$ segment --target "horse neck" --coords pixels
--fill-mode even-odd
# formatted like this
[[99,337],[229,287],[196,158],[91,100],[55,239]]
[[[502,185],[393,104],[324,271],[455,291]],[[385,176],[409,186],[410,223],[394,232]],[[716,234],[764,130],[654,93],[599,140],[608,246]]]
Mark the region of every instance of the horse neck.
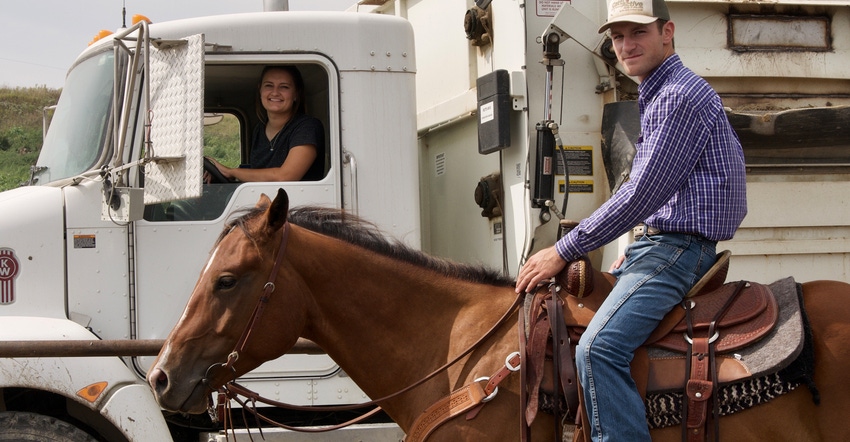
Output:
[[508,308],[515,298],[512,288],[492,286],[454,279],[347,244],[308,232],[296,235],[293,230],[292,242],[293,250],[304,250],[323,259],[300,260],[293,263],[313,298],[313,306],[304,335],[318,344],[347,372],[370,397],[380,397],[399,390],[441,366],[485,333]]

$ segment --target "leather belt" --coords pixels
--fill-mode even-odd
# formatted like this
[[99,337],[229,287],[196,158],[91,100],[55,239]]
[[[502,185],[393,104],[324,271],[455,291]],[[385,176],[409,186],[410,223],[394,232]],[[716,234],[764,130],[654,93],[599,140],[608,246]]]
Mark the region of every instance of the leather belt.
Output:
[[641,238],[642,236],[646,235],[648,236],[661,234],[663,232],[659,229],[651,226],[647,226],[645,223],[641,223],[633,228],[634,239],[637,240]]

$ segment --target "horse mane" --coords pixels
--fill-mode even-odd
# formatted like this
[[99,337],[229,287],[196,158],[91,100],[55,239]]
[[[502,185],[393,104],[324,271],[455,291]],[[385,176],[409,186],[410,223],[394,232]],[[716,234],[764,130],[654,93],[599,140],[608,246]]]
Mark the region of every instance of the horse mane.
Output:
[[[332,237],[379,254],[391,258],[434,271],[444,276],[476,283],[501,286],[513,286],[514,280],[486,267],[470,265],[432,256],[417,250],[395,239],[389,239],[375,224],[342,210],[315,206],[304,206],[291,209],[287,218],[289,222],[314,232]],[[245,226],[247,222],[263,213],[265,209],[256,207],[247,210],[239,217],[228,223],[221,235],[219,241],[234,227],[239,227],[250,237]]]

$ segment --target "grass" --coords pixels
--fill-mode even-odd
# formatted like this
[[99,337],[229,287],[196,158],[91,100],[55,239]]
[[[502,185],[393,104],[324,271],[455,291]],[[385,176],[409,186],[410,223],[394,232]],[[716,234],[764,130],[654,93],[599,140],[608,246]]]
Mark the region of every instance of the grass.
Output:
[[213,125],[205,126],[204,131],[204,155],[215,158],[218,161],[228,167],[236,167],[241,163],[240,138],[240,124],[238,119],[231,114],[223,114],[223,119],[218,123]]
[[0,191],[11,189],[16,187],[29,180],[30,166],[35,164],[42,142],[42,131],[43,111],[45,107],[54,105],[58,101],[60,90],[43,87],[31,88],[0,88]]

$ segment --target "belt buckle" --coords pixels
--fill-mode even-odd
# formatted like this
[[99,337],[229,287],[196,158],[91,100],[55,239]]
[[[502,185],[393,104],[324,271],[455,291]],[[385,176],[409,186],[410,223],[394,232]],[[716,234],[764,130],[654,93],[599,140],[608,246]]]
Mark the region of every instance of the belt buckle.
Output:
[[648,226],[644,223],[642,223],[637,226],[633,228],[634,239],[638,240],[644,235],[648,236],[657,235],[661,233],[660,229],[650,226]]

